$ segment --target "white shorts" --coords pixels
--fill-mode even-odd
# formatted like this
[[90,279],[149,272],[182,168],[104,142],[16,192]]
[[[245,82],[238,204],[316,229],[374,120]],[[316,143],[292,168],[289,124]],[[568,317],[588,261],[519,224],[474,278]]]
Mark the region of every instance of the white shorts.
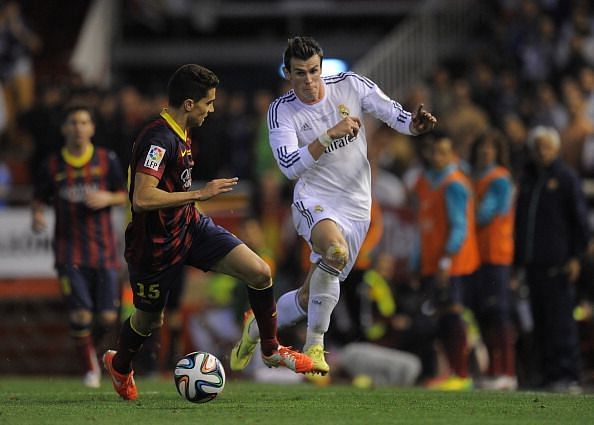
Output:
[[[357,258],[358,254],[367,234],[370,224],[370,220],[348,220],[343,218],[338,211],[322,201],[315,199],[302,199],[292,203],[292,215],[295,228],[297,232],[308,244],[312,249],[311,236],[311,232],[314,226],[320,221],[326,219],[330,219],[336,223],[344,238],[348,246],[349,256],[348,262],[339,276],[340,281],[345,280],[352,268]],[[310,256],[310,261],[316,265],[323,257],[312,250]]]

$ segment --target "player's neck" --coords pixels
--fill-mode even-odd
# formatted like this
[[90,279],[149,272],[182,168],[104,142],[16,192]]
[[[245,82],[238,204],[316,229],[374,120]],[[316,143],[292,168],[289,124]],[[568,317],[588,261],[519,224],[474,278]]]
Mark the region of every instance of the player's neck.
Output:
[[85,154],[91,146],[91,141],[86,141],[88,142],[76,143],[67,143],[66,142],[65,147],[69,154],[75,157],[79,157]]
[[182,109],[172,108],[168,108],[167,111],[168,113],[175,122],[181,129],[184,133],[187,129],[187,113]]
[[319,88],[317,97],[314,99],[308,99],[298,95],[299,100],[303,103],[307,105],[312,105],[316,104],[320,102],[324,99],[325,93],[325,85],[322,81]]

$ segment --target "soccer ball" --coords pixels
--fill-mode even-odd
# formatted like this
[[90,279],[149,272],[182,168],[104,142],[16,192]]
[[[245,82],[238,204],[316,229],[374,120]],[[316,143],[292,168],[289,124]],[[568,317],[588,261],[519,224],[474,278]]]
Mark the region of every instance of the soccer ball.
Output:
[[174,373],[174,380],[178,392],[182,397],[191,402],[198,403],[204,403],[212,400],[218,396],[223,390],[225,383],[225,372],[220,360],[210,353],[200,351],[196,351],[185,355],[177,362]]

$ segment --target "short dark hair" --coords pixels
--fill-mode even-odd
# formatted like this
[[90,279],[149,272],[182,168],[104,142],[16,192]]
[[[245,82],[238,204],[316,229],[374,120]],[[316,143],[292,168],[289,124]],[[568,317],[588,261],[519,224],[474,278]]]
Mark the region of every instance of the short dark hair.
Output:
[[65,123],[71,115],[77,112],[87,112],[90,118],[92,123],[95,124],[95,113],[92,107],[86,104],[78,103],[72,103],[74,104],[69,104],[64,107],[62,111],[62,123]]
[[202,66],[195,64],[185,64],[178,68],[171,77],[168,83],[168,97],[169,105],[173,107],[179,107],[186,99],[190,99],[197,101],[205,97],[210,89],[218,87],[219,81],[218,77],[210,70]]
[[323,50],[316,40],[310,37],[304,36],[296,36],[288,39],[288,44],[283,56],[283,60],[285,68],[290,71],[290,60],[293,58],[304,60],[308,59],[315,55],[320,56],[320,66],[323,58]]

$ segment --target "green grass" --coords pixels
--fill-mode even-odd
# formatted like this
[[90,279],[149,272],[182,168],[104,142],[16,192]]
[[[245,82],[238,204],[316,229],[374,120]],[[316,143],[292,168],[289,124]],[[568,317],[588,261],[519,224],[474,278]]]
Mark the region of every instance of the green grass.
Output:
[[171,380],[137,379],[140,395],[136,402],[125,402],[119,399],[105,380],[100,389],[94,390],[84,388],[77,378],[36,378],[0,377],[0,425],[43,424],[117,424],[141,425],[162,424],[231,425],[338,424],[342,425],[359,424],[481,424],[594,424],[594,395],[563,395],[525,392],[505,393],[478,391],[467,393],[444,393],[415,389],[380,388],[367,390],[346,386],[333,386],[322,388],[306,384],[286,385],[252,383],[245,381],[228,381],[223,394],[213,401],[199,406],[180,399]]

